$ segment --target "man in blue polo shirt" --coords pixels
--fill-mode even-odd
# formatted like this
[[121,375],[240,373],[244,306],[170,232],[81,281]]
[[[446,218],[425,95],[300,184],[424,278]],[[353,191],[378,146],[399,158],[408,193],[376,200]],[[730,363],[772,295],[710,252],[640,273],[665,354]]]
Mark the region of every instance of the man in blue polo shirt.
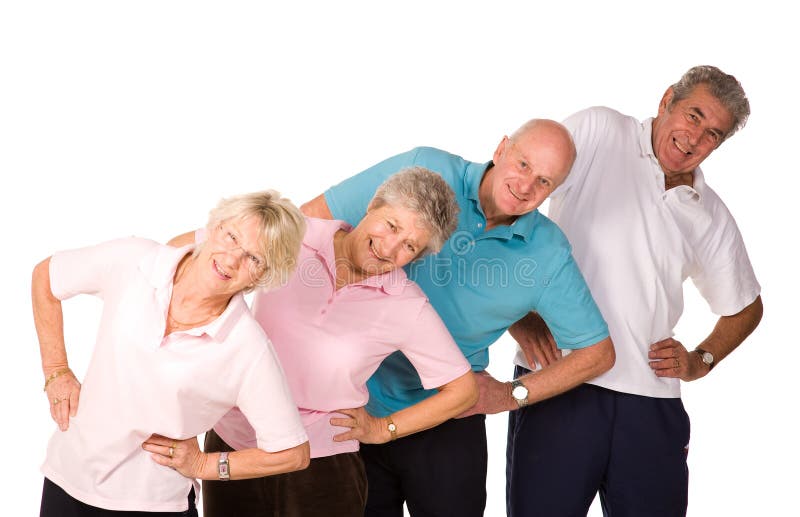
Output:
[[[408,166],[423,166],[440,174],[454,190],[460,206],[459,228],[438,255],[427,257],[407,268],[408,276],[422,287],[475,371],[481,387],[481,400],[462,418],[451,420],[436,428],[383,445],[366,445],[361,448],[369,483],[366,516],[401,515],[404,501],[412,515],[483,515],[486,497],[486,450],[485,413],[516,409],[561,393],[611,368],[615,356],[605,323],[571,254],[571,247],[559,228],[536,209],[566,177],[576,156],[571,136],[560,123],[535,118],[501,141],[489,163],[478,164],[433,148],[418,148],[386,160],[326,191],[302,207],[306,215],[342,219],[354,225],[361,219],[376,188],[390,175]],[[534,309],[548,324],[559,347],[573,352],[550,367],[503,384],[484,372],[489,360],[488,349],[510,326]],[[415,370],[401,354],[389,356],[368,383],[370,392],[369,413],[386,417],[432,395],[423,389]]]

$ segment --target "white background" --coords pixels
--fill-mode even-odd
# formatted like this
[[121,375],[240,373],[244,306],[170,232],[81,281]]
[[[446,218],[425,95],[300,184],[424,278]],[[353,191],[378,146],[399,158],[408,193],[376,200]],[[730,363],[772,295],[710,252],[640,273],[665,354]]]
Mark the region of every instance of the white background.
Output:
[[[379,160],[418,145],[438,146],[475,161],[487,161],[502,136],[533,116],[559,119],[590,105],[607,105],[641,118],[654,115],[662,92],[693,64],[714,64],[739,77],[750,96],[753,114],[747,128],[724,145],[703,165],[707,178],[736,216],[763,288],[765,318],[753,337],[707,378],[684,388],[684,400],[692,419],[689,515],[797,515],[797,373],[795,277],[797,160],[797,19],[783,11],[782,3],[763,0],[742,5],[735,2],[524,2],[394,2],[280,2],[280,6],[257,2],[4,2],[0,8],[0,205],[2,212],[3,327],[6,331],[0,373],[3,465],[0,476],[6,515],[36,515],[42,482],[38,469],[54,424],[50,421],[29,305],[29,277],[34,264],[54,251],[133,234],[161,240],[199,226],[219,197],[272,186],[299,203]],[[86,371],[100,303],[87,297],[65,303],[68,347],[75,372]],[[489,417],[490,462],[488,516],[503,516],[505,416]],[[693,348],[715,321],[687,283],[687,310],[676,336]],[[509,379],[512,344],[506,335],[494,348],[490,372]]]

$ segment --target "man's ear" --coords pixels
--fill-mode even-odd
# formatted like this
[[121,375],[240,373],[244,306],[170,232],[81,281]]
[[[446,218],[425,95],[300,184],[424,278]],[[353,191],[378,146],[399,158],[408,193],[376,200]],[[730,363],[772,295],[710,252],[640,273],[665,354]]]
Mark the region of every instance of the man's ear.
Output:
[[665,92],[660,102],[658,110],[658,116],[663,115],[668,109],[672,100],[674,93],[673,88],[670,86]]

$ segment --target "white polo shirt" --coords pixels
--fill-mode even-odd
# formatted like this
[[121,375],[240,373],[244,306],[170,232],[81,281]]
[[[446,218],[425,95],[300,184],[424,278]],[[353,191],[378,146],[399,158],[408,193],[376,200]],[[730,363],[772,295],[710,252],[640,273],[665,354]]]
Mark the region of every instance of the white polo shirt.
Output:
[[614,368],[589,382],[615,391],[662,398],[680,398],[680,380],[657,377],[649,366],[648,352],[651,344],[671,336],[683,310],[683,281],[690,276],[715,315],[734,315],[755,300],[760,291],[740,233],[732,216],[717,194],[707,185],[699,168],[694,171],[694,187],[680,186],[665,191],[663,172],[653,152],[651,140],[653,118],[642,122],[607,108],[597,107],[578,112],[564,122],[576,141],[577,159],[566,182],[551,195],[549,217],[561,227],[573,246],[573,254],[608,325],[617,352]]
[[[187,511],[187,497],[193,482],[172,469],[156,464],[140,445],[153,433],[185,440],[207,431],[233,407],[238,405],[256,430],[258,448],[272,452],[290,448],[308,440],[272,346],[259,325],[254,321],[241,293],[233,297],[225,311],[214,321],[202,327],[164,335],[174,273],[179,261],[193,246],[177,249],[139,238],[126,238],[91,247],[54,254],[50,264],[51,290],[61,301],[80,293],[93,294],[103,299],[103,311],[93,355],[83,382],[78,411],[66,432],[56,431],[50,441],[42,473],[73,497],[90,505],[112,510],[174,512]],[[88,345],[74,342],[71,347]]]

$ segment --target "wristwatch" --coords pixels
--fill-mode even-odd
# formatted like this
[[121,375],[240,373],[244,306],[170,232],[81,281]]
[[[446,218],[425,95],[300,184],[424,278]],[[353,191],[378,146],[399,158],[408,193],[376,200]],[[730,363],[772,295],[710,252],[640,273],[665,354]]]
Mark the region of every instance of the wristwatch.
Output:
[[527,387],[523,384],[521,380],[516,379],[511,382],[511,394],[514,399],[520,408],[526,406],[530,403],[528,399],[529,391]]
[[694,351],[700,354],[703,363],[709,366],[709,371],[714,368],[715,362],[714,355],[711,353],[701,348],[697,347]]
[[397,428],[396,424],[392,421],[391,415],[387,415],[386,420],[387,418],[387,428],[390,433],[391,437],[391,441],[393,441],[397,439]]
[[228,456],[228,452],[220,452],[218,463],[218,476],[220,481],[226,481],[230,480],[230,474]]

